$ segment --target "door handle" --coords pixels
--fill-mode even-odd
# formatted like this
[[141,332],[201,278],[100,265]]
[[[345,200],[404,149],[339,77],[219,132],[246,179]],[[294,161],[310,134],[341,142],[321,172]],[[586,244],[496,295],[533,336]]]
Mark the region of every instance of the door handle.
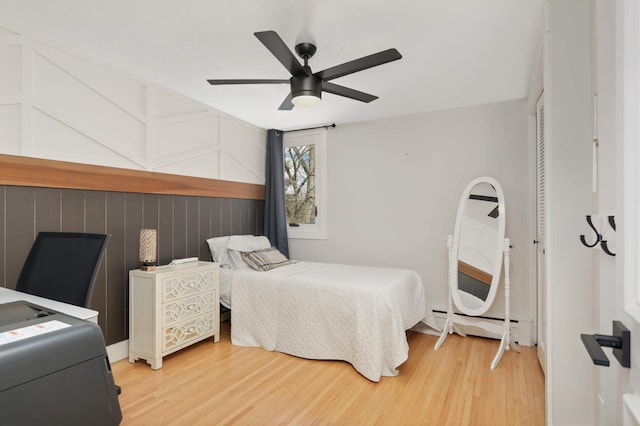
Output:
[[619,321],[613,321],[613,331],[612,336],[596,334],[581,334],[581,339],[586,349],[593,361],[595,365],[606,366],[610,365],[608,358],[601,347],[603,346],[613,348],[613,353],[623,367],[630,368],[630,331]]

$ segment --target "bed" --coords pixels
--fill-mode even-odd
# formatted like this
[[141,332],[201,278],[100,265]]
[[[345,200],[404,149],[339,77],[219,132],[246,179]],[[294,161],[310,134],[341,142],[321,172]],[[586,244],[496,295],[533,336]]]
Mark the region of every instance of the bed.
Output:
[[[405,331],[411,328],[424,332],[430,328],[436,328],[420,277],[416,272],[404,269],[331,264],[288,260],[273,248],[265,237],[231,236],[208,240],[213,259],[220,264],[221,290],[221,303],[231,309],[231,337],[233,345],[258,347],[310,359],[347,361],[367,379],[376,382],[383,376],[394,376],[398,374],[397,367],[407,360],[409,349]],[[264,255],[257,269],[252,254]]]

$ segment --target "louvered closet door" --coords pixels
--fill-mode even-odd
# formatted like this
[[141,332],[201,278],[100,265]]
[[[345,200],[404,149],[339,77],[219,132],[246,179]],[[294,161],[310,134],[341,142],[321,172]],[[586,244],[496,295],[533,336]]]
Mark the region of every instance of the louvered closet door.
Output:
[[545,173],[544,106],[544,95],[541,95],[537,103],[537,124],[536,128],[537,152],[537,177],[536,182],[537,204],[537,235],[535,240],[537,256],[537,339],[538,358],[543,370],[546,375],[546,358],[547,326],[546,317],[547,313],[546,262],[545,239],[546,220],[545,211]]

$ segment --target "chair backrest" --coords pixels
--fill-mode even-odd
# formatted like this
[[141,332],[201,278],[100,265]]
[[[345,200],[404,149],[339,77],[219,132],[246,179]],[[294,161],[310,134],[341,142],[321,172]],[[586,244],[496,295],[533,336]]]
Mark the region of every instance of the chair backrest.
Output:
[[110,236],[109,234],[70,233],[66,232],[40,232],[34,242],[20,273],[16,286],[16,290],[26,293],[80,306],[89,307],[90,300],[97,272]]

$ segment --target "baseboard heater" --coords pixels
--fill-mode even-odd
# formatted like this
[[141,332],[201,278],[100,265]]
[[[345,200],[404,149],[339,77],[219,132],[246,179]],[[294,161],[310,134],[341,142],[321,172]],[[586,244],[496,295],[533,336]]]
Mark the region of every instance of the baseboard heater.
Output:
[[[500,336],[489,333],[480,328],[469,326],[464,328],[464,332],[468,335],[485,338],[495,339],[499,340]],[[455,312],[455,315],[468,317],[473,318],[477,318],[489,321],[494,321],[504,323],[504,318],[484,316],[472,316],[461,313]],[[438,310],[431,311],[444,321],[446,321],[447,311]],[[510,319],[510,323],[517,328],[519,327],[519,321],[516,319]],[[516,335],[512,336],[514,341],[517,343],[521,343],[520,340],[520,336]]]
[[[455,312],[455,315],[464,316],[468,317],[485,319],[490,320],[500,321],[504,322],[504,318],[495,317],[481,316],[471,316],[461,313]],[[447,311],[439,310],[432,310],[432,312],[447,315]],[[516,319],[510,319],[510,323],[516,323],[520,322]]]

